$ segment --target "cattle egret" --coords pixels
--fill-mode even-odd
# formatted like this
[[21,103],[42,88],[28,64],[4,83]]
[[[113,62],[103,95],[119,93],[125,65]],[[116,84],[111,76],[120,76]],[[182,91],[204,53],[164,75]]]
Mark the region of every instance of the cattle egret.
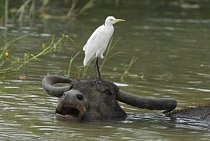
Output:
[[84,46],[83,49],[85,53],[85,57],[83,62],[84,66],[86,66],[92,61],[90,60],[96,59],[94,68],[95,78],[97,78],[97,71],[98,73],[98,78],[101,78],[100,71],[99,72],[98,58],[104,59],[102,58],[104,58],[103,54],[107,47],[110,40],[112,36],[114,31],[114,27],[113,26],[115,23],[124,21],[126,20],[120,19],[116,19],[112,16],[108,16],[105,21],[105,24],[102,25],[97,28],[90,37]]

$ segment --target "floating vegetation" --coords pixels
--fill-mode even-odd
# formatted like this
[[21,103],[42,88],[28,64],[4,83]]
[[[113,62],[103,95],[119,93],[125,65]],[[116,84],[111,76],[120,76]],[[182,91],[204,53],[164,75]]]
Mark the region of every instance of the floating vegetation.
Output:
[[39,53],[35,54],[29,53],[30,52],[24,53],[22,58],[12,56],[10,53],[10,49],[11,45],[15,43],[16,41],[21,39],[27,36],[28,35],[24,35],[19,37],[18,37],[5,44],[4,46],[0,47],[0,52],[1,50],[0,57],[0,73],[5,73],[19,71],[22,69],[31,62],[33,61],[37,61],[39,57],[40,57],[49,53],[52,52],[56,51],[62,48],[65,40],[70,38],[70,36],[66,35],[61,35],[61,37],[57,39],[54,36],[51,41],[48,45],[45,43],[42,44],[42,49]]

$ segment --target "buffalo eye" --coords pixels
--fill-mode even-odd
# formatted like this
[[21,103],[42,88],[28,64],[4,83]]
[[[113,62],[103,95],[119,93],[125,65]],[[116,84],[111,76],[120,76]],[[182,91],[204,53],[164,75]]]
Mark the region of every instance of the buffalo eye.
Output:
[[113,94],[112,90],[107,89],[103,92],[107,95],[112,95]]

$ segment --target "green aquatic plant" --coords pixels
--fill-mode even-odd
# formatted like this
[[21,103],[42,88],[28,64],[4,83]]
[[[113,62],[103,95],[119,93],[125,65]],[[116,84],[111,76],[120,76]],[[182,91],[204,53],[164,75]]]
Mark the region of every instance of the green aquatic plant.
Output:
[[120,51],[113,53],[112,52],[113,50],[116,46],[119,40],[113,41],[113,38],[111,38],[111,39],[105,53],[105,57],[103,61],[102,62],[101,66],[100,67],[100,71],[101,71],[104,65],[107,61],[113,57],[117,56],[115,55],[123,54],[127,54],[124,52],[120,52]]
[[61,37],[57,39],[54,36],[48,46],[46,43],[43,43],[42,46],[42,50],[38,53],[35,54],[31,53],[24,53],[22,58],[20,58],[12,56],[11,55],[9,52],[10,52],[10,46],[18,40],[22,38],[27,35],[25,35],[20,37],[19,37],[12,40],[4,45],[5,46],[0,47],[1,52],[0,55],[0,73],[5,73],[19,71],[25,67],[28,64],[33,61],[37,61],[39,57],[40,57],[47,54],[48,53],[58,50],[62,47],[65,40],[68,39],[72,40],[70,36],[66,35],[62,35]]
[[[71,5],[69,10],[67,14],[67,17],[72,17],[80,15],[84,13],[89,9],[93,7],[94,7],[94,2],[97,0],[91,0],[80,2],[82,1],[76,0],[71,0]],[[83,3],[85,4],[82,4]]]
[[[60,3],[65,3],[64,6],[68,6],[69,4],[69,9],[64,14],[60,15],[56,15],[54,11],[53,13],[48,9],[53,9],[49,7],[53,7],[59,2],[54,3],[54,1],[46,0],[26,0],[22,1],[12,2],[8,0],[5,0],[4,11],[5,14],[4,15],[5,23],[7,23],[9,18],[15,20],[17,20],[21,26],[23,23],[23,21],[29,21],[29,22],[35,19],[35,17],[40,17],[44,19],[50,19],[48,18],[57,19],[68,19],[85,13],[86,11],[95,6],[95,4],[94,4],[96,0],[88,0],[82,1],[78,0],[60,1]],[[10,16],[10,17],[8,16],[9,14]],[[0,5],[1,7],[1,2]]]
[[[72,76],[84,78],[86,76],[88,67],[89,66],[83,67],[83,65],[80,65],[76,64],[76,68],[74,69],[77,71],[72,71],[72,70],[74,66],[73,67],[73,63],[78,57],[81,52],[80,50],[79,52],[78,52],[73,56],[69,59],[69,63],[67,73],[66,74],[68,77]],[[74,74],[72,73],[74,72]]]
[[5,0],[5,6],[4,10],[5,9],[4,13],[5,15],[4,14],[5,22],[5,27],[7,25],[8,19],[8,10],[9,0]]
[[[19,63],[20,61],[20,60],[17,56],[16,58],[12,56],[11,55],[11,49],[10,49],[12,44],[13,44],[17,41],[29,35],[27,34],[25,35],[24,35],[17,37],[14,38],[9,41],[6,41],[6,43],[0,47],[0,73],[2,73],[12,70],[12,69],[14,66],[14,65]],[[3,33],[0,37],[2,38],[0,39],[4,38],[4,34]]]
[[71,70],[72,66],[72,64],[75,59],[80,53],[80,50],[77,54],[70,58],[69,63],[68,69],[67,72],[67,76],[70,77]]
[[16,12],[16,16],[17,14],[19,24],[22,25],[23,21],[24,14],[27,13],[28,16],[27,16],[29,19],[30,20],[35,18],[35,0],[25,0],[27,1],[23,1],[25,2],[20,6]]
[[131,68],[135,63],[138,59],[138,58],[134,56],[134,58],[133,56],[129,64],[127,65],[125,65],[124,70],[124,72],[121,76],[121,81],[125,82],[124,81],[124,78],[127,76],[129,76],[129,71]]
[[[17,20],[21,26],[23,23],[23,21],[30,21],[34,20],[37,12],[36,11],[35,4],[36,6],[36,0],[31,0],[17,1],[13,1],[5,0],[1,2],[0,5],[1,8],[4,9],[4,15],[2,14],[0,14],[0,20],[4,20],[4,24],[6,28],[7,26],[7,25],[10,21]],[[3,5],[4,3],[4,7]]]
[[[13,0],[4,0],[0,1],[0,21],[4,21],[5,25],[10,22],[17,21],[21,25],[25,22],[33,23],[32,22],[30,22],[35,20],[35,18],[51,19],[71,19],[80,15],[87,15],[89,10],[95,8],[97,8],[103,5],[111,5],[120,6],[118,5],[122,4],[126,5],[129,4],[129,1],[117,0],[65,0],[58,1],[54,0],[21,0],[17,1]],[[59,8],[64,9],[63,12],[59,11],[51,10],[55,8],[55,6],[57,10]]]

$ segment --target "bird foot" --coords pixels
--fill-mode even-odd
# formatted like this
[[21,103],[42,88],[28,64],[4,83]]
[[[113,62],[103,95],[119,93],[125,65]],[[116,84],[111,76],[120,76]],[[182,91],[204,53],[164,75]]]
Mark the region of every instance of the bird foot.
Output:
[[95,78],[95,82],[98,89],[100,84],[103,80],[100,76],[99,78]]

